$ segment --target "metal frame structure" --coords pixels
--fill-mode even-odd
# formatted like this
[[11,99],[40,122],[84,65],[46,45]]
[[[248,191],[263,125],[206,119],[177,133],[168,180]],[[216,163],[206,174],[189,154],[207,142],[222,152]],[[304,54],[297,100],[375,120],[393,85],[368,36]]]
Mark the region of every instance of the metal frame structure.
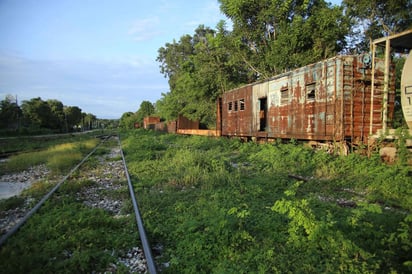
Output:
[[391,60],[391,49],[399,52],[412,49],[412,29],[405,31],[397,34],[391,35],[374,40],[371,45],[372,61],[372,78],[371,80],[372,84],[371,91],[370,130],[370,135],[372,135],[373,121],[373,103],[375,84],[375,60],[376,50],[378,46],[384,47],[385,68],[384,73],[384,101],[383,105],[382,126],[382,131],[384,135],[387,130],[387,102],[389,90],[390,58]]

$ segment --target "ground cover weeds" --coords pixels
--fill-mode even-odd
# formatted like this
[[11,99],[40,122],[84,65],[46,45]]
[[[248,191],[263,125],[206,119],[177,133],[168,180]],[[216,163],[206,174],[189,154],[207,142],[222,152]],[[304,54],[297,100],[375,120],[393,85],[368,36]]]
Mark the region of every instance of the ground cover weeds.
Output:
[[0,211],[5,211],[19,207],[23,205],[25,201],[25,199],[21,197],[15,196],[13,196],[7,199],[0,200]]
[[[106,158],[110,161],[115,159],[105,155],[118,143],[108,142],[102,144],[99,153],[90,157],[91,166],[88,161],[67,180],[61,186],[46,202],[19,230],[16,234],[9,238],[0,249],[0,273],[102,273],[117,270],[117,273],[128,273],[127,266],[118,263],[119,257],[124,258],[129,250],[139,244],[139,238],[134,217],[132,204],[128,196],[127,182],[118,180],[112,182],[121,186],[115,190],[98,192],[99,197],[104,197],[110,200],[119,197],[124,197],[121,215],[115,215],[110,211],[89,206],[83,201],[88,199],[90,188],[99,188],[98,180],[111,174],[100,172],[101,168],[97,163],[101,163]],[[35,184],[34,188],[25,190],[23,197],[27,195],[35,197],[45,195],[47,182]],[[0,209],[7,209],[19,204],[22,200],[16,198],[0,205]],[[88,144],[82,144],[82,150],[90,149]],[[59,147],[59,151],[66,149],[71,146]],[[75,144],[73,148],[79,148]]]
[[78,142],[87,139],[94,138],[100,132],[89,132],[91,133],[73,134],[59,134],[55,135],[31,136],[25,136],[5,138],[0,139],[0,153],[2,154],[7,153],[26,152],[39,150],[43,150],[48,148],[59,144],[66,143]]
[[41,164],[46,164],[53,172],[60,173],[68,170],[81,160],[91,149],[97,145],[98,140],[94,138],[92,139],[55,145],[44,150],[25,153],[23,153],[10,157],[8,161],[1,165],[1,173],[12,173],[27,169],[27,168]]
[[88,273],[100,269],[104,269],[111,263],[116,263],[116,257],[123,254],[113,253],[113,250],[126,250],[138,237],[133,221],[129,218],[114,218],[108,213],[100,209],[91,209],[67,198],[58,205],[53,202],[46,204],[39,214],[34,215],[26,225],[22,227],[18,237],[11,239],[0,251],[0,256],[3,260],[0,264],[4,273],[31,273],[35,272],[42,273],[72,273],[76,271],[80,273]]
[[369,158],[355,154],[344,157],[313,150],[295,143],[283,144],[279,142],[261,145],[222,138],[193,137],[162,134],[141,130],[123,133],[122,140],[129,171],[133,181],[148,234],[153,244],[161,244],[164,248],[161,261],[169,266],[163,269],[164,273],[374,273],[404,273],[412,271],[412,219],[411,211],[412,183],[409,167],[400,163],[388,166],[381,162],[378,155],[373,155]]

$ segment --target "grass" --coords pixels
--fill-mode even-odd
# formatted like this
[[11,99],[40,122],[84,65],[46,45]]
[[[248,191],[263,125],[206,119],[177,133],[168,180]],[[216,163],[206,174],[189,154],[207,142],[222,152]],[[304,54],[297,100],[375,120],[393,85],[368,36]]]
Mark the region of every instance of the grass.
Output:
[[[0,164],[0,174],[7,174],[22,171],[34,166],[42,164],[46,164],[53,174],[63,174],[80,162],[81,159],[97,145],[98,140],[94,138],[87,140],[83,140],[76,142],[72,142],[54,145],[54,143],[48,148],[44,150],[24,153],[13,156],[7,162]],[[41,199],[56,183],[45,178],[32,184],[30,188],[24,190],[19,197],[13,197],[6,199],[0,200],[0,209],[7,210],[15,208],[24,205],[25,198],[30,197],[32,204]]]
[[24,197],[29,197],[34,199],[33,202],[41,199],[55,184],[54,182],[47,180],[43,180],[35,182],[31,186],[31,187],[26,189],[22,191],[21,196]]
[[138,239],[132,218],[112,218],[108,213],[98,209],[90,209],[69,199],[58,204],[50,202],[24,226],[19,233],[19,237],[15,238],[0,250],[1,265],[3,273],[31,273],[35,272],[42,273],[90,273],[97,270],[103,271],[111,263],[115,263],[117,256],[123,255],[117,252],[113,254],[112,250],[127,250]]
[[14,196],[7,199],[1,199],[0,202],[0,211],[5,211],[19,207],[24,205],[25,201],[25,199],[21,197]]
[[82,159],[87,152],[97,145],[98,141],[97,139],[90,139],[77,142],[71,142],[52,146],[47,149],[39,151],[23,153],[10,157],[8,161],[3,164],[0,169],[2,174],[18,172],[40,164],[46,164],[54,173],[61,173],[67,171]]
[[[122,215],[118,216],[104,210],[87,206],[83,202],[79,195],[85,188],[96,187],[98,183],[89,177],[90,172],[98,174],[100,167],[94,164],[106,156],[103,152],[109,152],[112,145],[118,145],[111,142],[103,144],[98,155],[93,155],[90,159],[92,165],[85,164],[66,181],[59,189],[23,227],[0,248],[0,273],[101,273],[113,271],[113,267],[118,261],[118,257],[125,257],[127,251],[136,246],[140,245],[139,238],[134,218],[132,205],[129,200],[126,181],[116,182],[125,186],[114,191],[102,191],[98,194],[110,199],[123,198]],[[85,151],[92,147],[92,143],[70,144],[55,146],[49,150],[66,155],[67,151],[78,150]],[[24,191],[22,196],[36,196],[43,195],[48,187],[48,181],[35,183],[32,188]],[[13,198],[4,203],[0,203],[0,209],[10,209],[19,204],[23,198]],[[128,269],[122,265],[116,265],[117,273],[127,273]]]
[[102,132],[97,132],[93,132],[82,134],[70,134],[46,135],[34,137],[28,136],[17,137],[3,138],[0,139],[0,154],[9,153],[14,153],[27,152],[47,149],[48,147],[64,143],[76,142],[81,141],[87,139],[93,138]]
[[[354,154],[347,157],[339,157],[294,144],[266,144],[242,143],[236,140],[218,139],[195,136],[189,137],[163,134],[137,130],[123,135],[123,145],[130,174],[139,198],[139,203],[148,233],[153,243],[159,242],[165,247],[162,261],[169,263],[170,267],[163,269],[164,273],[333,273],[341,272],[360,273],[390,272],[405,273],[412,270],[412,217],[411,213],[412,181],[408,173],[411,168],[400,163],[388,166],[381,162],[378,154],[368,158]],[[308,179],[302,181],[289,177],[292,173]]]
[[[158,264],[167,263],[170,267],[162,268],[163,273],[410,273],[412,269],[412,183],[409,166],[399,163],[388,166],[382,163],[378,154],[368,158],[353,153],[344,158],[294,144],[268,144],[260,145],[221,138],[169,135],[140,130],[123,133],[122,143],[148,236],[152,245],[159,243],[164,247]],[[94,183],[79,174],[73,176],[75,180],[61,189],[65,194],[47,203],[40,213],[21,230],[23,238],[17,238],[0,251],[0,269],[9,272],[27,272],[33,269],[49,273],[64,272],[74,269],[80,272],[104,271],[119,253],[130,248],[137,236],[131,216],[117,219],[100,210],[89,209],[75,201],[75,192]],[[104,192],[108,195],[121,196],[123,191]],[[91,159],[91,167],[98,167],[98,159]],[[127,213],[132,207],[128,202],[123,208]],[[302,180],[290,177],[291,174],[301,176]]]

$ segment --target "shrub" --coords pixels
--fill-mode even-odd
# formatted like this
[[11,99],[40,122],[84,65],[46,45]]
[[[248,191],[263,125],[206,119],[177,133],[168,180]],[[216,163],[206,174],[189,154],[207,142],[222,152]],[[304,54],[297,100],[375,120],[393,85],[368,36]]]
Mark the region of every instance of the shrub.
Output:
[[[382,163],[377,153],[368,158],[353,153],[347,157],[330,155],[323,151],[315,151],[294,142],[286,144],[277,143],[260,145],[221,138],[217,139],[197,136],[191,137],[134,131],[126,134],[123,139],[127,163],[138,194],[140,208],[150,237],[165,246],[162,262],[167,262],[171,265],[161,271],[165,273],[276,273],[292,272],[301,273],[338,272],[361,273],[388,272],[408,272],[411,261],[410,257],[412,237],[410,233],[410,216],[412,189],[408,169],[401,165],[388,166]],[[300,175],[305,180],[299,181],[287,175]]]

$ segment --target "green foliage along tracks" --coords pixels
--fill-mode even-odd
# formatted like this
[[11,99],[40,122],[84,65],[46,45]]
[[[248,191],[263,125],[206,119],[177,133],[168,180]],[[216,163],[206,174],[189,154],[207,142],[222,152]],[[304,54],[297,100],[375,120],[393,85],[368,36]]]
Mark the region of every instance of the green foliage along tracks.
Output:
[[[140,130],[125,132],[122,141],[129,171],[139,198],[139,204],[151,243],[159,243],[164,247],[161,262],[168,266],[161,270],[165,273],[388,273],[404,273],[412,271],[412,181],[410,175],[410,167],[399,164],[389,166],[382,163],[378,154],[367,158],[353,153],[346,157],[335,156],[298,145],[277,143],[260,145],[221,138],[169,135]],[[293,179],[290,174],[298,175],[305,180]]]
[[[135,225],[132,205],[129,198],[123,163],[119,151],[117,138],[111,138],[98,148],[96,152],[76,171],[66,180],[56,192],[25,225],[0,248],[0,269],[6,273],[64,273],[121,272],[144,272],[143,253],[138,249],[139,237]],[[133,262],[129,261],[133,255]]]
[[59,134],[32,136],[0,137],[0,155],[5,156],[12,155],[23,152],[27,153],[30,152],[42,150],[49,147],[58,145],[66,143],[83,141],[91,138],[101,133],[101,131],[88,131],[90,132],[85,132],[65,134]]

